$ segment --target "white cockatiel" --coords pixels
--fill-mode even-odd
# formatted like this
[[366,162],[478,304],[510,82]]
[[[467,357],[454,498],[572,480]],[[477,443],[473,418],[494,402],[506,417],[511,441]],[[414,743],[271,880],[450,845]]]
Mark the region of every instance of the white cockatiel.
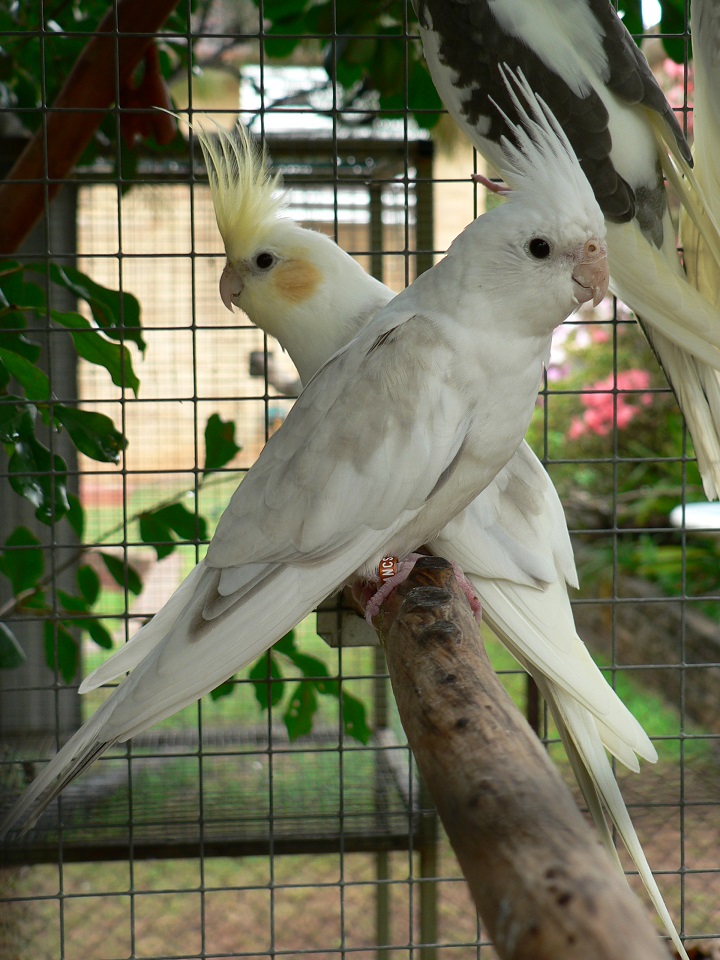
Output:
[[[615,853],[603,810],[607,810],[626,845],[658,911],[678,948],[682,947],[625,806],[604,747],[632,769],[638,770],[637,755],[652,762],[658,757],[646,734],[606,681],[577,634],[568,596],[568,585],[578,586],[573,555],[563,509],[551,480],[530,447],[523,441],[510,461],[480,495],[427,545],[431,551],[461,565],[482,602],[483,618],[536,681],[552,711],[588,806],[608,847]],[[275,337],[289,353],[305,383],[394,296],[392,290],[363,271],[354,260],[325,235],[304,229],[282,215],[283,201],[277,176],[271,176],[266,160],[240,126],[235,137],[221,131],[215,136],[197,133],[204,152],[217,220],[228,258],[220,280],[220,294],[227,308],[240,307],[254,323]],[[286,276],[315,276],[313,289],[298,297]]]
[[[690,150],[676,119],[645,60],[609,0],[414,0],[426,61],[441,99],[462,130],[496,168],[500,157],[499,141],[502,131],[490,98],[513,118],[513,108],[502,84],[497,82],[497,62],[522,70],[531,86],[547,101],[572,144],[606,218],[611,288],[636,314],[676,394],[691,432],[706,495],[714,499],[720,490],[720,311],[688,281],[680,263],[662,175],[664,169],[693,217],[697,219],[698,195],[692,174]],[[717,233],[703,224],[716,253],[720,248]]]
[[[401,558],[431,539],[495,477],[521,443],[530,420],[554,330],[582,301],[599,301],[608,286],[603,217],[568,141],[547,109],[526,91],[527,110],[517,103],[524,127],[510,126],[502,169],[517,184],[512,200],[471,223],[452,244],[445,258],[375,314],[370,323],[313,378],[236,491],[221,518],[206,555],[154,619],[83,690],[89,689],[99,677],[132,671],[47,765],[5,818],[2,833],[18,822],[30,827],[48,802],[113,743],[128,739],[199,698],[253,660],[350,578],[377,579],[379,563],[387,554]],[[275,276],[286,295],[299,301],[312,295],[321,279],[307,264],[278,263]],[[252,269],[264,271],[264,257]]]
[[693,123],[694,136],[693,151],[695,163],[694,172],[700,195],[695,218],[705,225],[704,236],[685,207],[681,208],[680,223],[686,270],[691,283],[720,310],[720,254],[706,240],[720,230],[720,5],[714,0],[693,0],[691,7],[691,28],[694,70]]

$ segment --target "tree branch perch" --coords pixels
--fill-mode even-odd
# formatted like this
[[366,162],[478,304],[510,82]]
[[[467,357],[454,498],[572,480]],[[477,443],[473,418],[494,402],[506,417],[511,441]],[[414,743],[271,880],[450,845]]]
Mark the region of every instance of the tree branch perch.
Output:
[[386,649],[389,671],[402,722],[422,776],[430,790],[481,917],[502,960],[661,960],[669,956],[645,911],[584,820],[555,767],[497,679],[479,637],[477,624],[446,560],[429,556],[419,562],[408,580],[389,598],[376,622]]

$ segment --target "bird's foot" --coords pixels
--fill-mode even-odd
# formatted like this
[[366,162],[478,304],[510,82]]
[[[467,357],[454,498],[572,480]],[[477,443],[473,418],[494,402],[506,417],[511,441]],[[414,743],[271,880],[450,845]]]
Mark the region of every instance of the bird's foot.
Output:
[[479,173],[473,173],[471,177],[472,182],[485,186],[490,192],[503,196],[511,192],[510,188],[503,183],[499,183],[491,180]]
[[464,573],[461,567],[453,561],[451,561],[452,567],[459,585],[463,591],[468,601],[477,622],[482,622],[482,606],[473,586]]
[[[365,618],[370,625],[380,611],[382,605],[390,594],[408,578],[418,560],[422,558],[423,554],[413,553],[400,562],[396,557],[386,557],[380,562],[378,577],[381,587],[365,601]],[[481,623],[482,611],[480,602],[472,585],[457,562],[452,562],[452,567],[459,585],[465,594],[477,621]]]
[[372,625],[372,620],[379,612],[382,605],[392,591],[407,579],[422,554],[409,554],[402,562],[395,557],[384,557],[380,564],[378,578],[380,582],[380,587],[367,602],[365,608],[365,617],[368,623]]

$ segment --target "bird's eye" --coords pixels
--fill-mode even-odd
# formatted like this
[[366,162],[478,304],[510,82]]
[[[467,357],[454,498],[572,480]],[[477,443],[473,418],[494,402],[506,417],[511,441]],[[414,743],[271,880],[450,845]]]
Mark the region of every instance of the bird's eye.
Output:
[[262,270],[266,270],[272,267],[275,262],[275,257],[269,252],[265,251],[258,254],[255,259],[255,265]]
[[550,253],[550,244],[544,238],[536,237],[529,241],[527,248],[531,256],[536,259],[544,259],[548,257]]

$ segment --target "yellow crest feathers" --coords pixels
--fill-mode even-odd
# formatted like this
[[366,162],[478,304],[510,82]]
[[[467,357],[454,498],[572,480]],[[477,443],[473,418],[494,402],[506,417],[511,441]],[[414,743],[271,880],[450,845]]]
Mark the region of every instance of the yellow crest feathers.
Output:
[[266,151],[253,140],[242,125],[238,123],[233,134],[219,127],[213,134],[194,128],[193,132],[200,144],[207,168],[212,199],[218,226],[228,257],[233,260],[233,250],[240,251],[248,237],[256,237],[262,227],[276,219],[283,205],[283,197],[277,193],[281,175],[270,173]]

